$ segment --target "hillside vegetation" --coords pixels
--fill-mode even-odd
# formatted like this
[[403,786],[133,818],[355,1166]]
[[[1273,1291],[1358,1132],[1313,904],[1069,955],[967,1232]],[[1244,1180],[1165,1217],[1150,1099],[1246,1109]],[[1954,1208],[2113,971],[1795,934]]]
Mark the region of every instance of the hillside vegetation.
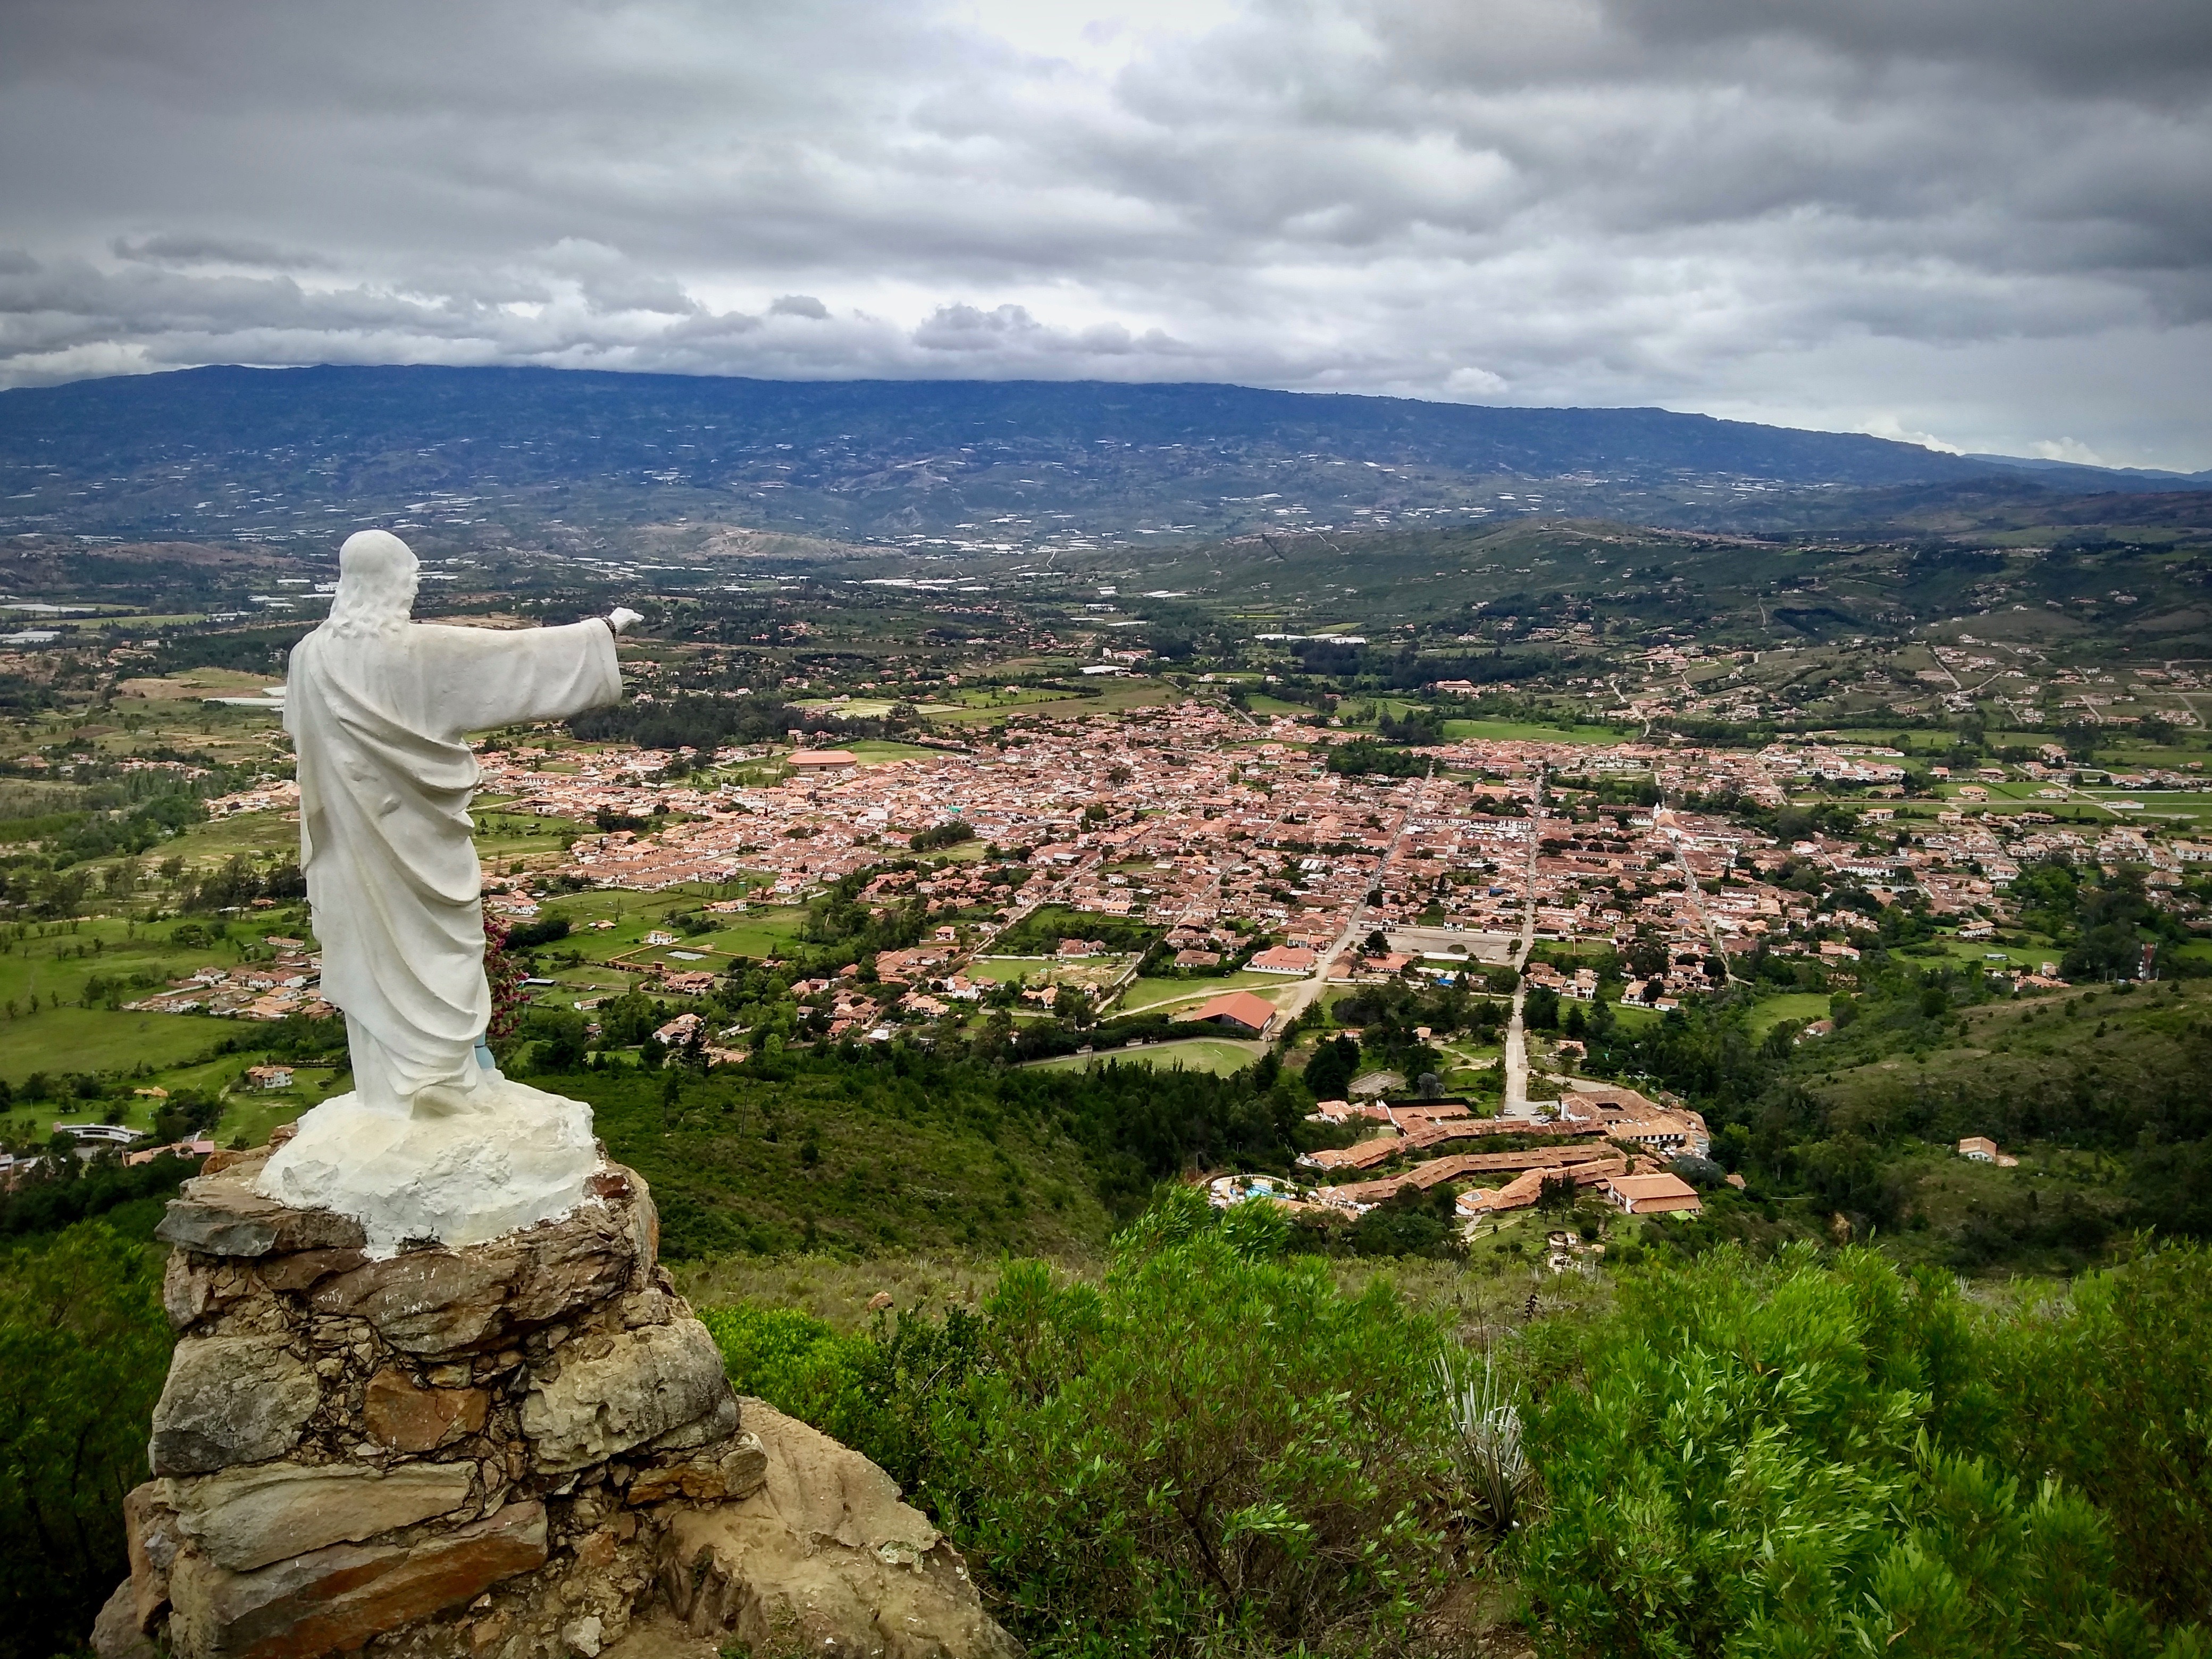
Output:
[[1490,1332],[1474,1352],[1380,1280],[1347,1292],[1312,1259],[1287,1255],[1281,1218],[1262,1204],[1216,1214],[1188,1194],[1162,1204],[1119,1238],[1101,1283],[1068,1282],[1036,1262],[1010,1266],[980,1313],[908,1311],[850,1337],[793,1311],[742,1306],[707,1314],[738,1383],[856,1443],[890,1469],[961,1543],[996,1613],[1042,1655],[1481,1651],[1520,1625],[1547,1651],[1603,1654],[2203,1655],[2212,1599],[2212,1465],[2201,1430],[2212,1386],[2203,1366],[2172,1363],[2212,1330],[2203,1252],[2171,1246],[2076,1281],[2069,1297],[1971,1302],[1947,1273],[1905,1271],[1871,1251],[1793,1249],[1763,1261],[1731,1246],[1691,1264],[1625,1273],[1611,1308]]
[[1250,1070],[1229,1077],[1109,1066],[1088,1073],[1052,1073],[945,1060],[902,1048],[883,1060],[863,1050],[793,1054],[701,1074],[673,1064],[658,1073],[621,1066],[532,1078],[538,1085],[589,1102],[610,1152],[647,1177],[663,1217],[663,1250],[675,1261],[737,1251],[774,1255],[806,1247],[849,1253],[946,1249],[1095,1255],[1115,1216],[1139,1207],[1155,1183],[1193,1164],[1288,1168],[1299,1103],[1292,1085],[1265,1086]]

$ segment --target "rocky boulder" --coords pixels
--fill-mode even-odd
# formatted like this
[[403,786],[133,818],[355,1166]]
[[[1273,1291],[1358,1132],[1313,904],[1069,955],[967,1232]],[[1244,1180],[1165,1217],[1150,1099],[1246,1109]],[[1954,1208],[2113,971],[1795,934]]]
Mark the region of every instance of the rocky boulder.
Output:
[[454,1512],[470,1500],[476,1471],[472,1464],[401,1464],[388,1469],[344,1464],[309,1467],[279,1462],[168,1484],[179,1534],[221,1567],[244,1571],[337,1542],[356,1541]]
[[740,1501],[678,1511],[670,1519],[659,1549],[660,1585],[672,1611],[693,1636],[740,1642],[756,1654],[805,1652],[839,1659],[1013,1659],[1022,1650],[984,1611],[959,1554],[921,1512],[904,1504],[889,1475],[860,1455],[754,1399],[741,1407],[765,1451],[765,1478],[758,1492]]

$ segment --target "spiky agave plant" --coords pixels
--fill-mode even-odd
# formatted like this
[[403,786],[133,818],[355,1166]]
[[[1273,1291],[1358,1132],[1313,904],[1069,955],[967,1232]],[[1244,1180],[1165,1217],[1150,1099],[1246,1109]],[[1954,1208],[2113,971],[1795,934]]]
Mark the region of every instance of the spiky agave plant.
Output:
[[1454,1455],[1463,1481],[1489,1529],[1502,1537],[1514,1528],[1520,1501],[1533,1474],[1523,1447],[1522,1418],[1499,1378],[1492,1354],[1486,1348],[1479,1376],[1469,1356],[1449,1348],[1437,1355],[1437,1364],[1452,1425]]

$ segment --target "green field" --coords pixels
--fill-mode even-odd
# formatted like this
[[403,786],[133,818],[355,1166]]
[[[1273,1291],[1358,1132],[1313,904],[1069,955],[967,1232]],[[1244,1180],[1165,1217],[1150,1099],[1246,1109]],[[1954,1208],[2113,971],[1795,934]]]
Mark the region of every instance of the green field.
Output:
[[969,978],[1005,984],[1019,979],[1034,983],[1059,981],[1070,969],[1085,970],[1084,976],[1109,979],[1122,970],[1131,959],[1127,956],[1103,955],[1095,957],[1064,959],[1053,957],[1030,957],[976,958],[963,970]]
[[1042,975],[1055,964],[1056,958],[1043,957],[1013,957],[976,958],[963,970],[969,978],[1004,983]]
[[1138,1064],[1163,1069],[1180,1068],[1224,1075],[1241,1070],[1256,1060],[1264,1046],[1258,1042],[1241,1042],[1225,1039],[1200,1038],[1113,1049],[1086,1055],[1067,1055],[1033,1063],[1036,1069],[1055,1071],[1086,1071],[1095,1065],[1108,1063]]
[[[171,1070],[230,1037],[251,1042],[254,1024],[195,1015],[110,1012],[100,1008],[59,1007],[0,1022],[0,1078],[16,1086],[34,1072],[58,1074],[97,1070],[127,1071],[143,1064],[152,1069],[151,1080],[168,1086]],[[228,1068],[234,1074],[254,1056],[231,1056]]]
[[1751,1036],[1762,1036],[1775,1025],[1785,1020],[1809,1022],[1828,1017],[1831,998],[1820,993],[1792,993],[1762,998],[1752,1007],[1747,1024]]
[[1081,711],[1061,711],[1066,713],[1115,713],[1135,708],[1182,702],[1187,695],[1170,684],[1158,680],[1133,677],[1111,681],[1097,697],[1084,699],[1085,706]]
[[[2033,971],[2041,963],[2055,960],[2063,953],[2061,948],[2047,943],[2008,945],[1991,940],[1964,940],[1947,934],[1929,942],[1942,948],[1942,953],[1960,963],[1991,968]],[[1917,957],[1923,947],[1914,947],[1901,953],[1909,960]]]
[[237,856],[264,863],[289,862],[298,859],[300,842],[300,824],[281,812],[241,813],[193,825],[160,847],[161,858],[180,857],[193,866],[222,864]]
[[[212,965],[234,972],[274,954],[259,942],[265,934],[309,938],[303,908],[286,908],[258,913],[231,925],[231,937],[191,947],[174,942],[175,924],[145,927],[107,918],[33,927],[0,950],[0,1079],[17,1089],[32,1075],[97,1074],[137,1085],[219,1093],[236,1085],[246,1067],[267,1059],[268,1027],[258,1022],[193,1014],[136,1012],[82,1005],[93,976],[125,983],[115,994],[126,1002],[151,995],[168,982]],[[240,1131],[259,1135],[323,1097],[330,1074],[302,1071],[296,1089],[276,1095],[233,1097],[216,1133],[227,1142]],[[49,1099],[34,1107],[42,1120],[111,1121],[150,1128],[155,1103],[125,1097],[82,1103]]]
[[723,924],[714,933],[688,941],[683,948],[706,949],[759,958],[779,955],[796,945],[806,915],[803,908],[777,908],[714,919]]
[[879,739],[858,739],[836,745],[853,754],[862,765],[880,764],[904,759],[935,757],[939,751],[925,746]]
[[1269,989],[1280,989],[1287,981],[1284,975],[1241,971],[1216,978],[1195,979],[1139,978],[1128,987],[1116,1009],[1119,1013],[1136,1013],[1179,1001],[1197,1002],[1232,990],[1249,989],[1264,996]]
[[[541,906],[540,916],[565,918],[571,922],[571,934],[543,950],[548,957],[574,951],[592,963],[645,950],[645,935],[656,930],[678,933],[679,944],[651,951],[656,960],[670,950],[686,950],[709,956],[699,963],[678,963],[675,966],[702,969],[714,965],[710,953],[762,958],[779,954],[795,945],[806,913],[801,907],[764,907],[738,914],[708,915],[716,926],[711,933],[687,936],[667,924],[671,915],[699,908],[699,896],[678,890],[648,894],[609,889],[589,890],[550,900]],[[591,924],[604,921],[615,923],[600,930]]]
[[1447,741],[1475,740],[1525,740],[1598,745],[1616,744],[1626,740],[1622,732],[1608,727],[1582,725],[1559,726],[1517,721],[1450,719],[1443,722],[1443,733]]
[[1031,711],[1044,704],[1080,701],[1074,692],[1029,688],[1009,691],[964,688],[950,701],[936,701],[915,705],[917,713],[927,721],[952,725],[985,723],[1005,718],[1008,714]]
[[2126,819],[2163,817],[2196,823],[2212,815],[2212,792],[2198,791],[2188,792],[2148,789],[2132,790],[2099,787],[2082,789],[2079,793],[2105,804],[2125,800],[2141,803],[2141,811],[2120,811],[2116,815]]
[[572,819],[541,817],[532,813],[507,812],[479,804],[473,814],[477,828],[474,840],[479,860],[485,869],[515,860],[531,859],[562,853],[575,836],[590,832],[592,826]]
[[[1918,752],[1947,753],[1955,744],[1954,735],[1948,730],[1926,730],[1904,731],[1869,727],[1844,729],[1821,735],[1819,742],[1897,748],[1909,754]],[[2038,738],[2035,742],[2049,741],[2048,738]]]

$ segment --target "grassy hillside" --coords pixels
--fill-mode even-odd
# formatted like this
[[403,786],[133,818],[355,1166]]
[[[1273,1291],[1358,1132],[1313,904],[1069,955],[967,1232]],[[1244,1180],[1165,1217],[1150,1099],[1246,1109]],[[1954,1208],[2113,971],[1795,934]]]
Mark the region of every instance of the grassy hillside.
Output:
[[622,1066],[532,1078],[535,1085],[590,1102],[611,1153],[645,1174],[662,1212],[665,1252],[675,1260],[738,1252],[776,1255],[805,1248],[845,1254],[1016,1249],[1060,1257],[1097,1254],[1113,1221],[1142,1206],[1155,1184],[1194,1165],[1288,1169],[1299,1100],[1262,1067],[1231,1077],[1109,1065],[1083,1074],[940,1061],[921,1052],[829,1051],[777,1056],[705,1073]]
[[890,1070],[854,1067],[793,1074],[780,1080],[617,1069],[532,1079],[539,1085],[589,1102],[611,1155],[639,1170],[652,1184],[662,1218],[665,1252],[674,1260],[735,1251],[774,1254],[805,1247],[858,1252],[1015,1248],[1057,1255],[1096,1250],[1109,1228],[1084,1152],[1057,1125],[1002,1109],[986,1095],[947,1097]]
[[[1858,993],[1834,1000],[1840,1029],[1824,1037],[1798,1039],[1802,1012],[1783,1018],[1750,998],[1636,1027],[1613,1026],[1592,1042],[1595,1068],[1656,1079],[1702,1107],[1713,1130],[1716,1158],[1749,1178],[1746,1216],[1801,1236],[1869,1237],[1898,1258],[1967,1272],[2073,1273],[2094,1263],[2137,1229],[2202,1237],[2212,1233],[2212,1113],[2197,1083],[2212,1059],[2212,983],[2124,984],[2015,998],[1955,960],[1876,953],[1862,964]],[[2002,1168],[1967,1162],[1955,1147],[1966,1136],[1988,1136],[2019,1164]]]

